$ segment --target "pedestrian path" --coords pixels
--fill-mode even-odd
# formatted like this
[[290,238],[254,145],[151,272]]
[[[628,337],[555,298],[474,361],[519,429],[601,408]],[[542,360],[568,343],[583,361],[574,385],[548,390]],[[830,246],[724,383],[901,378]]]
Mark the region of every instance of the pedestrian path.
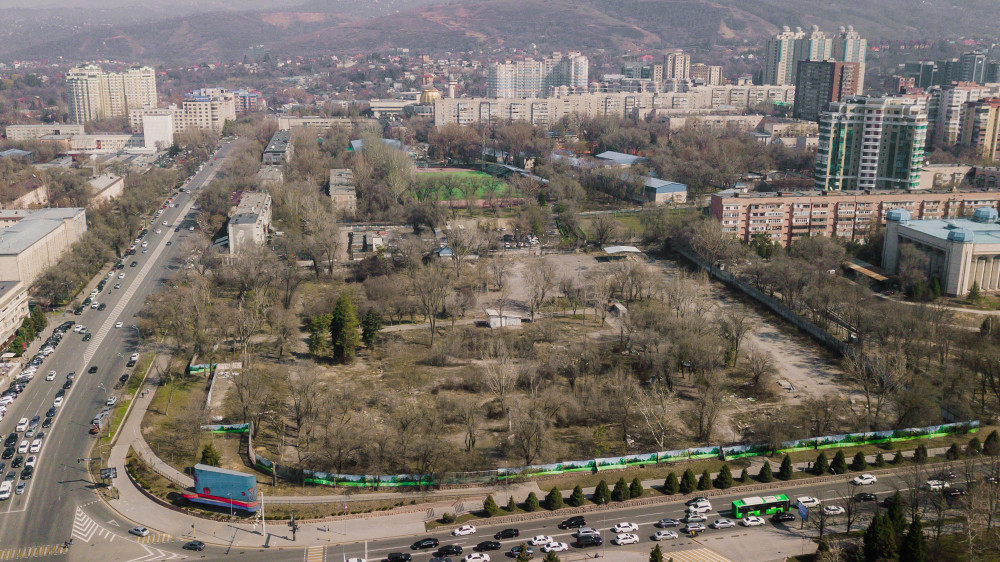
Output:
[[731,560],[708,548],[703,547],[693,549],[677,551],[673,551],[665,553],[665,558],[671,559],[675,562],[732,562]]
[[68,548],[62,545],[47,545],[47,546],[12,548],[13,549],[0,550],[0,560],[17,560],[30,558],[63,555],[68,553]]

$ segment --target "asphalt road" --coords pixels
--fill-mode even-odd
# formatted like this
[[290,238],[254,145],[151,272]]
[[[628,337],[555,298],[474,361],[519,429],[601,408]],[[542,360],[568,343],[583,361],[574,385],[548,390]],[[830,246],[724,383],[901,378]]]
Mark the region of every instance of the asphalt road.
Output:
[[[0,432],[5,436],[13,432],[20,417],[44,416],[69,372],[76,371],[76,380],[55,416],[52,429],[46,430],[34,475],[23,495],[12,495],[10,500],[0,502],[0,544],[4,548],[61,544],[70,537],[78,506],[93,503],[97,498],[84,464],[77,460],[90,455],[94,437],[88,435],[90,421],[101,409],[122,374],[132,370],[125,367],[130,354],[138,350],[140,343],[137,337],[138,314],[147,295],[157,290],[162,279],[168,277],[178,266],[179,242],[188,231],[173,232],[192,194],[179,192],[174,198],[177,207],[168,207],[143,239],[149,243],[147,255],[138,248],[136,254],[125,258],[124,279],[111,278],[97,300],[108,305],[105,311],[88,309],[81,315],[50,315],[46,335],[67,319],[86,325],[93,335],[91,342],[83,342],[81,334],[68,331],[54,352],[45,360],[32,381],[10,407],[0,426]],[[218,166],[218,161],[212,166],[207,165],[193,177],[186,187],[197,190]],[[55,381],[44,381],[45,374],[52,369],[58,373]],[[105,269],[88,287],[82,297],[109,271]],[[222,145],[219,155],[225,155],[229,145]],[[120,290],[111,289],[117,281],[123,285]],[[91,366],[98,366],[97,373],[87,373]],[[113,328],[117,320],[124,323],[123,328]],[[137,267],[128,267],[133,260],[138,262]],[[169,228],[161,224],[164,219],[169,223]],[[167,247],[166,240],[172,240],[174,244]],[[158,226],[163,233],[154,233]]]

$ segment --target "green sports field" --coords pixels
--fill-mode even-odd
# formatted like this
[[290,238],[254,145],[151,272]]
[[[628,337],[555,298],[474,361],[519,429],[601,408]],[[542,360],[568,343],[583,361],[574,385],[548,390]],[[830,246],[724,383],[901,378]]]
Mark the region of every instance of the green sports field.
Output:
[[[508,196],[509,184],[486,173],[476,170],[450,169],[437,171],[418,171],[414,176],[414,186],[412,190],[416,198],[422,200],[431,199],[440,201],[455,200],[462,200],[465,196],[461,188],[469,185],[476,186],[475,199],[488,199],[488,188],[492,185],[496,186],[493,198]],[[450,194],[447,188],[449,184],[454,187]]]

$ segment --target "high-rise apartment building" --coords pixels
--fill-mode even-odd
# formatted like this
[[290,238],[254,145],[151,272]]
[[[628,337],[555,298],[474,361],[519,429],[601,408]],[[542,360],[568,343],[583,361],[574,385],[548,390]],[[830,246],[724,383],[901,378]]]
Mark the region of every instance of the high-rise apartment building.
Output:
[[831,102],[837,102],[856,94],[859,79],[860,64],[851,62],[847,63],[831,61],[799,61],[795,86],[794,118],[812,121],[819,121],[820,115],[828,109]]
[[1000,95],[1000,89],[996,85],[988,86],[959,82],[932,89],[930,98],[929,118],[932,122],[933,135],[929,140],[932,144],[945,145],[955,145],[959,140],[962,123],[964,110],[968,102],[974,102],[984,98]]
[[826,60],[831,59],[838,62],[849,62],[858,63],[860,79],[855,94],[862,93],[867,41],[854,31],[852,26],[842,27],[837,35],[831,37],[814,26],[807,34],[800,27],[793,31],[785,25],[782,32],[766,42],[762,78],[764,84],[782,85],[795,83],[798,66],[798,62],[806,60]]
[[1000,142],[1000,98],[987,98],[965,104],[960,135],[960,143],[964,146],[973,147],[980,158],[988,160],[996,160],[1000,153],[998,153],[998,142]]
[[175,103],[166,108],[150,107],[134,109],[129,112],[130,127],[134,133],[144,131],[144,116],[151,115],[171,115],[173,128],[175,134],[188,129],[209,130],[220,134],[226,121],[235,121],[236,117],[235,97],[233,93],[223,89],[201,89],[185,94],[183,102],[179,108]]
[[664,55],[664,79],[669,80],[686,80],[690,79],[691,62],[690,55],[680,50]]
[[986,64],[986,53],[981,51],[970,51],[962,54],[959,60],[960,69],[959,76],[960,81],[982,84],[986,82],[985,78]]
[[155,72],[151,67],[132,67],[122,73],[105,73],[96,64],[70,69],[66,77],[68,96],[70,120],[76,124],[107,117],[126,116],[129,110],[149,106],[155,106],[157,100]]
[[565,55],[557,52],[540,60],[530,59],[489,64],[487,70],[487,96],[493,98],[543,98],[549,96],[555,88],[565,88],[572,92],[586,92],[588,84],[589,59],[578,52],[570,52]]
[[701,63],[695,63],[690,66],[690,78],[693,82],[697,82],[706,85],[720,85],[723,83],[722,72],[722,66],[708,65]]
[[830,109],[821,115],[815,181],[816,188],[826,190],[910,189],[918,188],[922,169],[927,122],[926,112],[911,100],[899,97],[878,98],[859,96],[830,104]]

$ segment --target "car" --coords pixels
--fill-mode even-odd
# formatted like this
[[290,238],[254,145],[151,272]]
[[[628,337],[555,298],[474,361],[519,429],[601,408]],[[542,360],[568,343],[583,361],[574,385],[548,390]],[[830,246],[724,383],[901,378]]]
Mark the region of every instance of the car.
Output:
[[22,417],[18,422],[15,428],[17,432],[22,432],[26,430],[28,426],[29,422],[28,418]]
[[106,400],[106,405],[110,406],[114,406],[116,404],[118,399],[117,396],[111,396]]
[[178,226],[179,227],[175,227],[174,232],[178,232],[180,231],[180,227]]
[[91,308],[92,309],[97,310],[100,305],[101,304],[96,301],[93,301],[90,306]]
[[51,427],[52,423],[52,419],[51,417],[47,417],[42,423],[42,427],[47,429]]
[[57,374],[55,370],[50,370],[47,374],[45,378],[46,381],[51,381],[55,379]]
[[700,502],[687,507],[686,510],[687,513],[706,513],[712,511],[711,504],[706,501],[704,502]]
[[854,498],[855,501],[860,502],[876,501],[878,499],[874,493],[866,492],[862,492],[855,495]]
[[123,326],[123,322],[121,321],[119,321],[115,323],[114,327],[117,329],[122,328]]
[[600,531],[595,528],[591,527],[581,527],[578,531],[573,534],[578,537],[586,535],[596,536],[600,536]]
[[138,263],[137,261],[133,261],[130,263],[130,267],[135,267],[139,264]]
[[636,534],[626,533],[618,534],[611,542],[619,546],[639,543],[639,538]]
[[638,525],[634,523],[628,522],[619,522],[612,528],[612,532],[616,534],[631,533],[638,531]]
[[442,546],[435,552],[434,556],[438,557],[455,556],[460,556],[463,551],[463,547],[459,545],[446,545]]
[[655,541],[670,540],[677,539],[679,536],[675,531],[661,530],[654,533],[651,538]]
[[121,283],[116,283],[113,288],[116,289],[120,289],[121,287]]
[[690,506],[698,503],[705,502],[709,502],[708,498],[704,497],[695,497],[685,502],[685,506]]
[[707,517],[702,514],[689,514],[683,519],[687,523],[701,523],[707,521]]
[[62,397],[58,397],[54,399],[53,403],[53,407],[59,407],[63,404],[64,398]]
[[846,513],[843,507],[835,505],[828,505],[823,507],[823,513],[829,516],[840,515]]
[[169,225],[168,224],[168,222],[164,220],[163,222],[162,220],[162,224],[165,226]]
[[789,512],[779,512],[772,515],[771,520],[774,523],[782,523],[794,521],[796,519],[795,515]]
[[797,503],[808,509],[813,508],[820,507],[821,505],[820,501],[816,498],[811,496],[802,496],[797,498]]
[[942,480],[954,480],[957,478],[957,474],[955,472],[948,470],[943,470],[932,477],[932,478]]
[[81,333],[84,329],[85,331],[85,326],[80,324],[79,324],[75,326],[73,330],[76,333]]
[[747,527],[758,526],[762,526],[765,524],[765,520],[763,518],[756,516],[746,516],[741,521],[741,525]]
[[529,545],[536,546],[547,544],[553,541],[552,537],[545,535],[538,535],[531,538],[528,542]]
[[871,474],[866,473],[860,475],[856,477],[852,480],[852,484],[860,486],[863,485],[871,485],[877,483],[877,478]]
[[5,481],[0,484],[0,500],[6,500],[10,498],[12,490],[12,485],[10,481]]
[[167,241],[165,245],[167,246],[171,246],[172,245],[172,241]]
[[435,538],[424,538],[413,543],[410,548],[413,550],[420,550],[439,547],[439,540]]
[[14,401],[14,396],[9,394],[1,397],[0,398],[0,405],[5,406],[9,405],[10,404]]
[[20,478],[22,480],[28,480],[32,478],[34,469],[33,467],[26,467],[21,471]]
[[19,436],[17,432],[12,432],[7,437],[4,442],[4,447],[10,447],[16,445]]
[[555,552],[564,552],[569,550],[569,546],[567,543],[554,541],[541,546],[540,550],[544,553]]
[[20,468],[22,466],[24,461],[24,457],[19,455],[12,460],[11,464],[11,468],[16,469],[16,468]]
[[519,537],[519,530],[515,528],[507,528],[495,533],[494,538],[498,540],[505,539],[515,538]]
[[463,525],[452,531],[452,536],[466,536],[471,535],[476,533],[476,526],[469,524],[467,525]]
[[661,528],[678,527],[680,523],[677,519],[669,518],[663,518],[656,522],[654,526]]
[[949,487],[950,485],[949,483],[939,480],[928,480],[924,486],[925,489],[931,491],[941,491]]
[[98,371],[98,367],[95,365],[93,366],[92,366],[88,369],[88,373],[93,374],[97,372]]
[[475,552],[467,555],[463,558],[463,562],[490,562],[491,558],[488,554]]
[[598,535],[582,535],[577,537],[575,544],[578,548],[583,548],[599,546],[603,545],[603,539]]
[[36,453],[40,452],[40,449],[42,445],[42,439],[35,438],[31,443],[29,450],[30,453]]
[[29,438],[33,437],[35,433],[35,428],[31,427],[33,428],[30,428],[25,432],[24,437]]
[[124,279],[125,277],[125,276],[124,272],[120,273],[119,272],[118,279]]
[[484,541],[477,544],[474,548],[474,550],[482,552],[499,550],[502,548],[502,544],[497,541]]
[[97,424],[92,424],[88,432],[89,434],[94,435],[99,434],[100,430],[100,426]]
[[27,483],[22,480],[17,485],[14,494],[19,495],[23,494],[26,488],[26,484]]
[[6,447],[2,453],[0,453],[0,458],[5,459],[9,459],[13,457],[15,453],[15,448],[12,446]]
[[586,525],[585,517],[581,516],[574,516],[565,520],[558,525],[558,528],[561,529],[578,528]]
[[33,418],[29,421],[29,427],[32,428],[37,427],[37,426],[41,419],[41,417],[36,415],[36,416],[31,417]]
[[54,396],[58,397],[65,396],[66,390],[61,388],[59,390],[58,388],[56,395]]
[[[56,408],[53,406],[48,409],[46,413],[46,417],[50,418],[54,417],[54,416],[56,412]],[[72,381],[67,381],[68,384]]]
[[162,233],[162,229],[158,228],[155,231],[156,234],[160,234]]
[[121,377],[119,379],[119,383],[123,385],[128,382],[129,378],[129,377],[128,373],[123,373]]
[[713,529],[734,528],[735,524],[732,520],[724,518],[714,520],[710,525]]
[[137,361],[139,357],[139,354],[137,353],[133,353],[130,357],[130,361]]
[[141,537],[145,537],[149,535],[150,531],[146,527],[142,526],[135,526],[130,528],[128,532],[133,535]]
[[19,443],[17,450],[19,454],[26,454],[30,446],[30,443],[26,438]]
[[97,308],[98,311],[103,311],[105,310],[107,306],[106,303],[100,303],[98,307]]
[[86,342],[91,340],[92,338],[92,334],[88,332],[83,336],[82,341]]
[[704,532],[706,529],[705,525],[701,523],[694,523],[686,525],[682,530],[687,534]]
[[204,542],[198,541],[191,541],[186,543],[182,547],[182,549],[189,550],[198,551],[202,551],[206,546]]
[[955,498],[967,495],[967,493],[965,489],[961,487],[953,487],[948,489],[943,493],[949,498]]

